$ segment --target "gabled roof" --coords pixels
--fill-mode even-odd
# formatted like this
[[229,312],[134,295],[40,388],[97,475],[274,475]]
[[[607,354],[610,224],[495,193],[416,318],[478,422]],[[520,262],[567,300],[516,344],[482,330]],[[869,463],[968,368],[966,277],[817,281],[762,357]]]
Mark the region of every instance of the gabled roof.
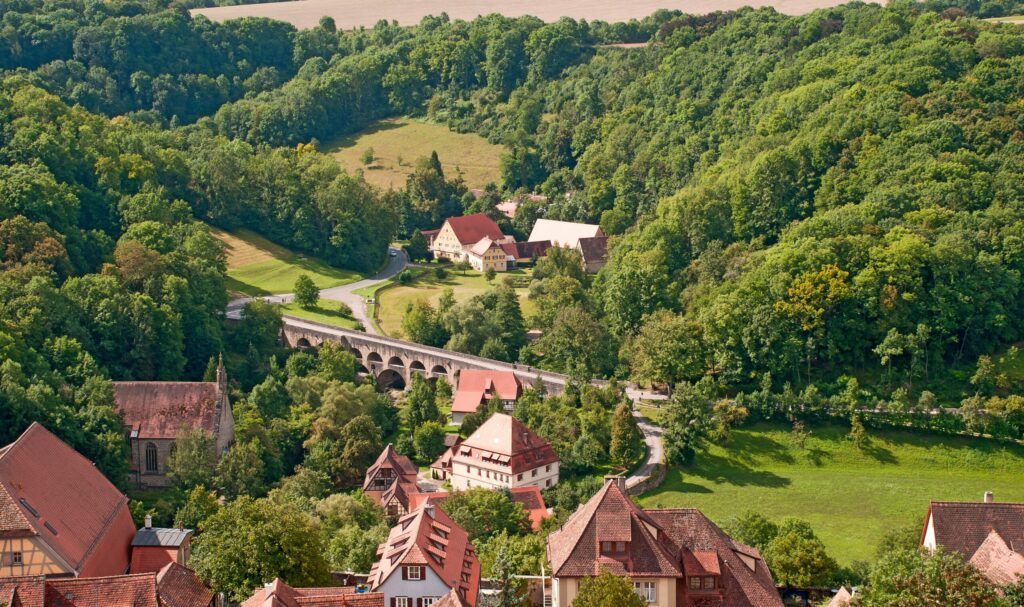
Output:
[[[734,541],[696,509],[643,510],[630,500],[617,478],[610,478],[592,498],[572,515],[561,528],[548,536],[547,553],[554,577],[581,577],[597,575],[604,568],[615,574],[633,577],[684,577],[690,575],[721,575],[724,592],[723,604],[732,607],[782,607],[782,602],[767,568],[757,550]],[[627,542],[626,558],[618,559],[601,554],[601,542]]]
[[606,256],[607,252],[607,237],[602,235],[593,237],[580,238],[576,247],[580,252],[584,262],[591,262],[603,260]]
[[827,607],[849,607],[853,597],[850,591],[843,587],[841,587],[837,593],[832,598]]
[[33,423],[17,440],[0,452],[0,510],[0,532],[37,536],[69,567],[80,576],[122,574],[128,569],[130,544],[135,534],[135,527],[128,508],[128,499],[85,458],[38,423]]
[[441,582],[460,591],[469,607],[475,607],[479,589],[480,565],[467,533],[442,510],[433,506],[428,501],[425,505],[400,518],[396,526],[392,528],[386,541],[378,547],[378,560],[371,569],[367,583],[374,589],[379,588],[392,574],[403,566],[425,566],[432,570]]
[[125,423],[131,430],[132,436],[144,439],[176,439],[184,429],[201,429],[212,436],[215,432],[219,394],[217,382],[131,382],[113,382],[116,405]]
[[439,600],[433,603],[433,607],[470,607],[469,603],[464,600],[454,588],[446,595]]
[[1005,586],[1013,584],[1024,575],[1024,555],[1014,551],[994,529],[968,561],[974,566],[994,584],[998,586]]
[[380,593],[357,593],[355,587],[297,588],[293,588],[277,577],[273,582],[255,590],[253,595],[241,604],[242,607],[384,607],[384,596]]
[[550,241],[540,241],[538,242],[518,242],[502,243],[502,248],[507,254],[517,259],[531,259],[534,257],[542,257],[552,245]]
[[935,542],[946,550],[959,552],[964,558],[969,560],[994,530],[1010,546],[1024,550],[1024,503],[948,502],[931,502],[926,520],[926,528],[929,518],[934,528]]
[[415,482],[411,483],[399,481],[391,484],[389,488],[384,491],[381,497],[381,504],[385,506],[394,500],[403,506],[406,510],[410,510],[410,499],[412,495],[420,493]]
[[495,460],[508,465],[512,475],[560,461],[548,442],[529,429],[525,424],[506,414],[495,413],[458,447],[455,460]]
[[395,477],[402,478],[408,482],[414,482],[418,472],[418,468],[407,456],[399,454],[394,448],[392,444],[388,444],[375,461],[366,472],[363,488],[365,490],[369,487],[373,479],[379,471],[386,469],[393,470]]
[[208,607],[214,598],[213,594],[199,579],[193,570],[173,562],[164,566],[156,575],[157,592],[164,607]]
[[491,218],[483,213],[448,218],[446,222],[451,228],[459,242],[464,246],[476,244],[486,237],[492,240],[500,240],[504,238],[500,228]]
[[156,576],[152,573],[145,574],[71,579],[51,579],[46,581],[46,607],[161,607],[157,594]]
[[517,377],[510,371],[472,370],[467,369],[460,372],[457,387],[454,394],[452,412],[474,413],[479,405],[487,401],[495,393],[499,395],[502,400],[516,400],[521,392],[521,385]]
[[528,242],[549,241],[555,246],[576,249],[580,239],[600,236],[604,236],[599,225],[560,221],[545,219],[538,219],[535,223],[528,239]]
[[44,576],[25,576],[23,577],[0,577],[0,604],[6,604],[10,607],[44,607],[44,601],[46,592]]

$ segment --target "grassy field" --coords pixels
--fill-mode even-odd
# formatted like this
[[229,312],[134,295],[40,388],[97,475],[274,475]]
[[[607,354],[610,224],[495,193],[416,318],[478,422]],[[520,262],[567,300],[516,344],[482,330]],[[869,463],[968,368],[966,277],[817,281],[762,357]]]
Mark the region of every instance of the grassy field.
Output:
[[[467,185],[472,188],[481,188],[490,182],[499,182],[499,162],[503,147],[491,144],[478,135],[455,133],[443,125],[408,119],[391,119],[382,121],[361,133],[337,141],[325,148],[347,171],[363,170],[367,182],[383,188],[401,188],[405,186],[406,177],[414,171],[417,159],[430,156],[433,151],[437,152],[446,176],[450,178],[461,172]],[[365,167],[361,158],[366,149],[373,147],[375,159],[371,165]]]
[[240,230],[230,233],[210,227],[211,234],[226,245],[228,258],[227,287],[231,292],[249,295],[262,295],[288,293],[292,291],[296,279],[302,274],[308,274],[317,286],[322,289],[349,283],[362,278],[358,273],[333,267],[315,258],[300,255],[273,243],[259,235],[247,230]]
[[[443,279],[437,279],[433,272],[428,272],[409,285],[397,285],[381,290],[377,294],[377,316],[380,327],[388,336],[401,337],[401,323],[408,305],[419,299],[425,299],[435,305],[446,288],[452,288],[457,302],[461,302],[499,286],[503,276],[530,276],[530,270],[519,270],[498,274],[493,282],[488,282],[483,273],[470,270],[463,274],[449,269],[447,277]],[[531,301],[527,299],[528,289],[517,289],[524,318],[533,313],[533,306]]]
[[358,325],[355,319],[342,315],[339,310],[339,302],[321,299],[316,307],[312,309],[305,309],[294,303],[282,304],[278,306],[283,314],[344,328],[354,328]]
[[814,428],[803,449],[795,445],[788,427],[776,425],[756,425],[735,432],[727,448],[714,447],[698,456],[694,466],[670,470],[662,487],[641,497],[643,506],[697,507],[720,525],[744,511],[755,510],[773,519],[795,516],[809,521],[834,557],[843,565],[855,560],[872,560],[880,538],[887,529],[923,520],[929,500],[981,501],[984,491],[994,491],[997,501],[1024,501],[1024,449],[990,441],[905,432],[871,430],[871,444],[862,451],[844,438],[848,428],[837,426]]

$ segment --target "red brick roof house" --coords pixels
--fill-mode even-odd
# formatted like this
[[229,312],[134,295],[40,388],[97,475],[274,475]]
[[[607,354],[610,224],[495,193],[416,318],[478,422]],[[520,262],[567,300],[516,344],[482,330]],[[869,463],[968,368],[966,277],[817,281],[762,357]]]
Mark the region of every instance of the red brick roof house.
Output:
[[0,577],[35,575],[83,577],[118,575],[127,572],[130,561],[130,545],[136,531],[128,506],[128,499],[84,457],[37,423],[33,423],[15,442],[0,449]]
[[198,580],[190,570],[180,567],[181,572],[170,574],[166,572],[86,578],[58,579],[35,576],[0,578],[0,603],[12,607],[211,607],[214,597]]
[[521,422],[506,414],[495,413],[458,447],[457,452],[452,461],[452,486],[457,489],[465,489],[470,487],[509,488],[533,485],[544,489],[557,485],[559,477],[559,459],[548,442],[543,439]]
[[470,604],[465,601],[458,592],[458,591],[454,589],[439,600],[433,603],[431,607],[470,607]]
[[518,378],[511,371],[475,370],[466,369],[460,372],[452,403],[452,423],[460,426],[466,415],[476,412],[481,404],[488,402],[494,395],[498,395],[506,412],[511,412],[515,402],[521,394],[522,388]]
[[418,467],[406,456],[399,454],[389,443],[366,472],[363,487],[364,493],[379,505],[383,505],[383,494],[397,482],[415,486],[417,481]]
[[[544,502],[540,489],[535,486],[527,486],[509,489],[511,501],[520,504],[527,513],[530,519],[532,530],[538,531],[543,520],[552,516]],[[448,496],[449,492],[432,492],[430,493],[418,493],[410,496],[409,510],[416,510],[428,502],[440,507]]]
[[523,265],[533,264],[538,259],[544,256],[548,250],[552,245],[550,241],[539,241],[537,242],[513,242],[503,243],[501,247],[507,255],[510,261],[509,267],[514,268]]
[[359,592],[353,587],[293,588],[278,578],[262,587],[255,590],[253,595],[242,603],[240,607],[385,607],[383,595],[379,593]]
[[157,593],[161,601],[161,607],[212,607],[215,598],[213,593],[203,584],[194,571],[174,562],[165,565],[156,575]]
[[[492,246],[496,247],[504,260],[504,252],[499,248],[503,243],[515,241],[513,237],[504,235],[496,222],[485,214],[481,213],[448,218],[439,230],[429,238],[429,247],[435,258],[439,259],[443,258],[453,261],[469,261],[474,247],[483,242],[487,242],[486,249],[477,250],[476,256],[481,259]],[[492,251],[492,257],[498,254]]]
[[384,509],[386,514],[392,517],[404,515],[414,508],[410,506],[412,497],[420,493],[416,482],[409,483],[400,481],[390,484],[392,485],[381,494],[381,505]]
[[368,582],[374,592],[383,593],[386,607],[416,607],[428,600],[438,600],[455,589],[469,607],[476,606],[480,579],[480,564],[466,532],[446,514],[428,501],[424,506],[402,517],[390,531],[388,539],[378,547],[378,560],[371,569]]
[[623,477],[609,477],[600,491],[574,513],[561,528],[549,535],[547,542],[547,556],[552,568],[552,596],[555,607],[568,607],[576,596],[583,578],[597,575],[603,570],[631,579],[638,594],[652,604],[664,606],[698,607],[711,606],[734,607],[782,607],[783,603],[764,560],[756,549],[734,541],[696,509],[667,509],[645,510],[635,505],[626,494]]
[[1024,576],[1024,503],[997,503],[990,492],[985,494],[984,502],[933,502],[929,505],[921,536],[921,547],[933,550],[941,546],[944,550],[957,552],[977,568],[997,586],[1009,585]]
[[186,430],[201,430],[211,437],[217,454],[223,453],[230,445],[234,436],[234,421],[228,397],[226,372],[221,360],[217,372],[216,382],[114,382],[115,402],[128,430],[131,453],[130,466],[134,482],[140,487],[163,487],[171,485],[166,475],[166,461],[179,435]]
[[[445,481],[452,475],[452,461],[458,448],[462,443],[462,437],[457,435],[447,434],[445,437],[445,452],[438,456],[430,466],[430,476],[435,479]],[[458,440],[452,441],[448,440],[452,435]]]
[[147,515],[145,526],[137,531],[132,543],[132,556],[130,569],[131,573],[159,572],[169,563],[186,564],[190,556],[190,543],[193,533],[192,529],[162,528],[155,528],[151,526],[151,518]]

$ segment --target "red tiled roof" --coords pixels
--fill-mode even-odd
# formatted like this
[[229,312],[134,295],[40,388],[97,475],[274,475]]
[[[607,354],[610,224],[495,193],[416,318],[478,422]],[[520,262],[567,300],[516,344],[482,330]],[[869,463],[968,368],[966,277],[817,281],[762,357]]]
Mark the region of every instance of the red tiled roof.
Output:
[[201,429],[213,436],[215,428],[218,399],[218,384],[214,382],[113,382],[116,405],[125,422],[140,439],[176,439],[183,429]]
[[[15,522],[11,531],[35,534],[80,576],[98,576],[120,574],[128,569],[130,544],[136,532],[128,507],[128,499],[94,467],[92,463],[37,423],[33,423],[16,441],[0,452],[0,510],[3,520]],[[22,527],[27,521],[29,529]]]
[[156,576],[152,573],[145,574],[71,579],[51,579],[46,582],[46,607],[160,607],[156,589]]
[[968,561],[974,566],[994,584],[1001,587],[1013,584],[1024,575],[1024,555],[1014,551],[997,532],[993,530],[971,558]]
[[[458,580],[456,588],[462,593],[469,607],[475,607],[480,578],[480,564],[467,533],[442,510],[428,504],[400,518],[397,525],[391,529],[388,539],[378,547],[379,560],[371,567],[368,582],[374,590],[385,582],[389,576],[404,565],[420,565],[429,567],[443,583],[450,586],[453,580]],[[432,539],[442,537],[445,542],[437,542],[442,548],[437,547]]]
[[[782,607],[782,602],[767,568],[756,549],[736,543],[696,509],[642,510],[632,502],[615,479],[611,479],[559,529],[547,537],[547,553],[554,577],[582,577],[596,575],[602,569],[608,569],[614,573],[634,577],[681,578],[687,575],[707,573],[714,575],[716,567],[722,577],[723,604],[733,607]],[[624,558],[600,555],[601,542],[628,542]],[[753,570],[740,558],[741,554],[755,563]]]
[[516,259],[530,259],[536,256],[538,258],[544,256],[546,252],[552,245],[550,241],[525,242],[520,242],[502,243],[502,248],[507,254],[512,256]]
[[394,473],[393,478],[396,478],[403,482],[410,482],[415,483],[418,472],[418,467],[406,456],[398,453],[389,443],[366,472],[363,489],[366,490],[370,485],[373,479],[379,471],[391,469]]
[[481,213],[458,217],[450,217],[446,221],[453,231],[461,245],[472,245],[487,237],[493,240],[502,240],[504,236],[499,226],[487,215]]
[[255,590],[253,595],[242,603],[242,607],[384,607],[384,598],[382,593],[357,593],[355,587],[292,588],[279,578],[269,584]]
[[213,600],[214,595],[198,578],[194,571],[176,563],[172,562],[165,565],[156,575],[157,593],[165,607],[208,607]]
[[0,604],[7,604],[7,607],[44,607],[45,591],[45,576],[26,576],[24,577],[12,577],[6,578],[0,577]]
[[464,600],[454,588],[449,593],[433,604],[433,607],[469,607],[469,603]]
[[929,517],[933,523],[936,543],[949,551],[959,552],[965,559],[970,559],[993,530],[1008,544],[1014,547],[1024,547],[1024,503],[947,502],[931,502],[925,521],[927,526]]
[[502,400],[516,400],[521,392],[521,385],[515,374],[509,371],[473,370],[464,370],[459,373],[458,385],[454,394],[452,412],[472,413],[476,411],[480,404],[487,402],[496,392]]
[[521,422],[506,414],[495,413],[458,447],[458,451],[454,459],[460,461],[492,460],[497,458],[503,464],[507,463],[511,474],[516,474],[560,461],[549,444]]

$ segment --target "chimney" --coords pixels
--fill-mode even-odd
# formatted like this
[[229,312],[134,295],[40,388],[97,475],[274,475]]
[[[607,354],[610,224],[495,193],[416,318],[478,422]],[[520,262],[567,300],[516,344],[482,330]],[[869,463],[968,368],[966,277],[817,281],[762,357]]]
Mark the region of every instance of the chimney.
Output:
[[626,492],[625,477],[620,475],[609,475],[604,477],[604,483],[606,484],[613,483],[618,486],[619,489],[624,492]]
[[986,491],[984,494],[984,503],[989,504],[994,502],[994,495],[992,491]]
[[147,530],[148,529],[152,528],[152,519],[151,515],[146,515],[144,519],[144,526]]

